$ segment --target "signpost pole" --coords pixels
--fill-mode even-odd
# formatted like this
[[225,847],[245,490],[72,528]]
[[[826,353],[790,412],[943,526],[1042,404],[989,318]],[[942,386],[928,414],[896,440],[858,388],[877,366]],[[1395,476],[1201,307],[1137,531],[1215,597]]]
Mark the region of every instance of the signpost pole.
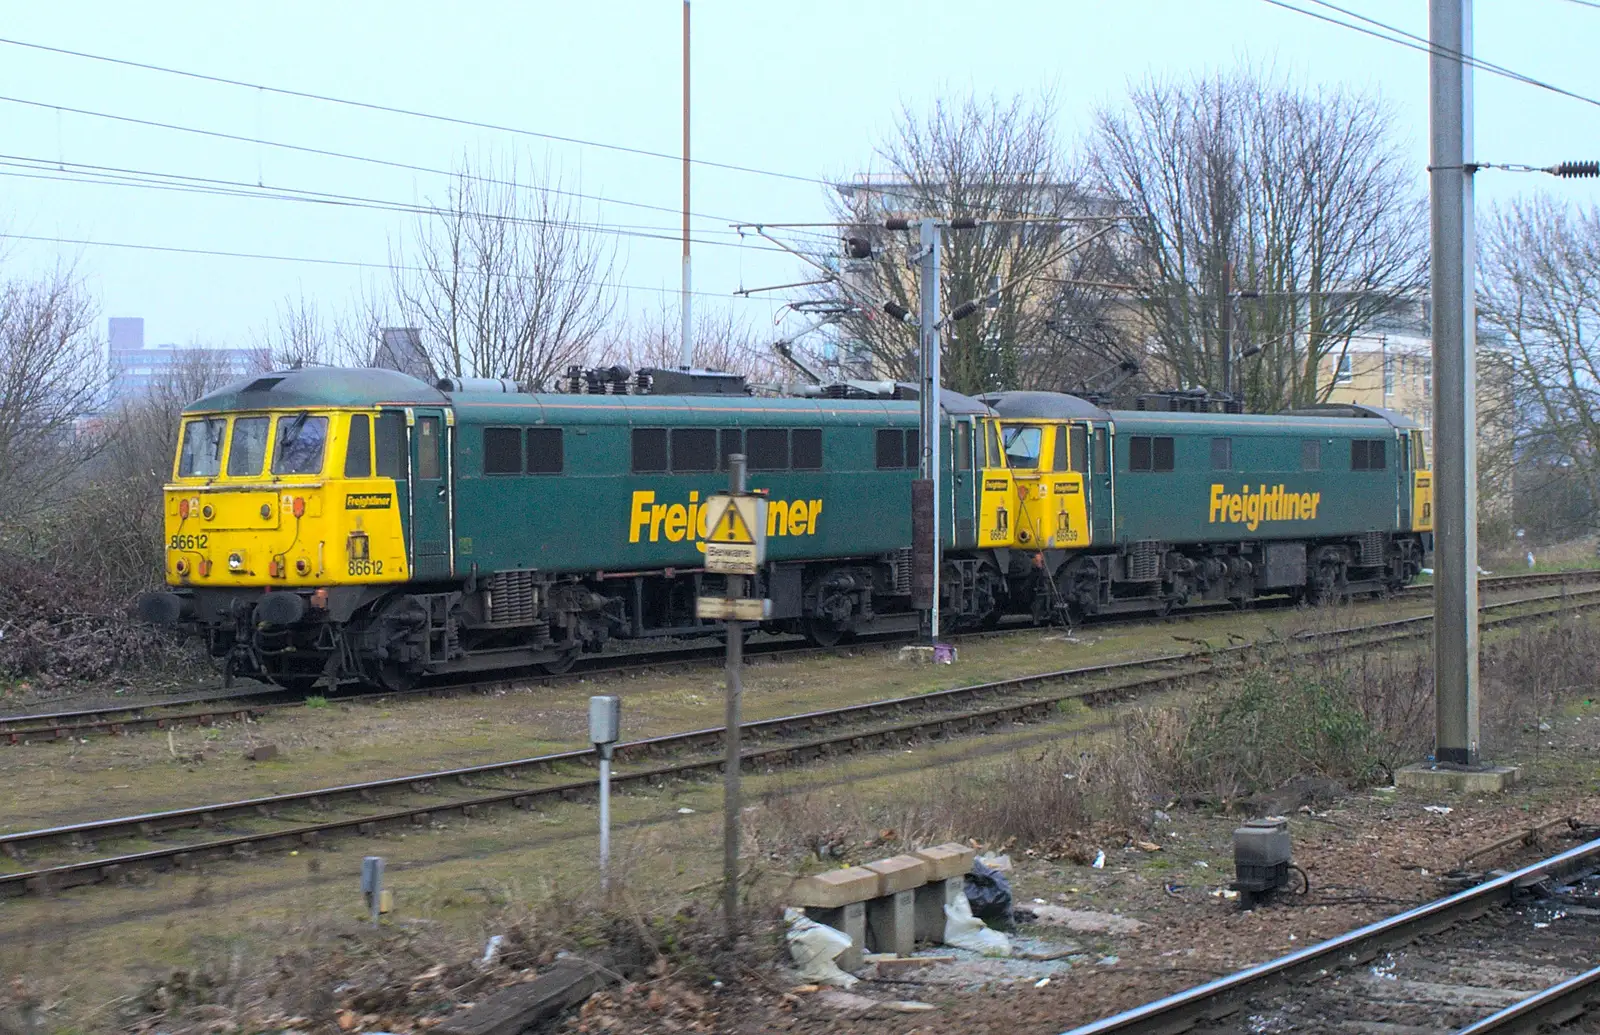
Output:
[[920,449],[919,477],[932,482],[934,504],[929,532],[931,541],[926,548],[931,556],[931,592],[927,620],[930,643],[938,644],[940,631],[939,594],[941,551],[939,508],[939,442],[941,423],[941,369],[939,311],[941,227],[935,219],[925,218],[918,222],[921,263],[919,294],[919,335],[921,383],[919,387],[920,417],[919,445]]
[[[726,623],[726,688],[724,788],[724,902],[726,937],[730,943],[736,938],[737,930],[740,830],[740,749],[742,644],[743,622],[729,619]],[[736,497],[745,492],[746,456],[734,453],[729,459],[729,492]],[[745,579],[743,575],[726,575],[726,598],[731,602],[744,597]]]

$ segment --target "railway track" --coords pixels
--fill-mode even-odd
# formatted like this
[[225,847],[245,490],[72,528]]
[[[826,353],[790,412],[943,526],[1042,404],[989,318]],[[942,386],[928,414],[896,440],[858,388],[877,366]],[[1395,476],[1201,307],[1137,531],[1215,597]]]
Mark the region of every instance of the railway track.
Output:
[[1293,1032],[1311,1035],[1488,1035],[1554,1030],[1590,1033],[1600,1027],[1600,908],[1600,840],[1595,840],[1511,873],[1280,958],[1079,1028],[1066,1035],[1167,1035],[1192,1030],[1216,1034]]
[[[425,826],[442,814],[470,815],[505,804],[526,809],[592,795],[596,789],[593,749],[581,749],[507,761],[249,799],[0,834],[0,893],[37,893],[115,879],[141,869],[185,867],[207,859],[250,854],[275,847],[310,845],[339,834],[370,834],[395,825]],[[745,769],[771,769],[924,739],[939,739],[1044,719],[1063,701],[1113,699],[1156,690],[1207,675],[1219,661],[1262,649],[1266,644],[1248,643],[1152,658],[1079,667],[747,723],[740,728],[748,747],[740,762]],[[713,777],[721,771],[721,726],[616,745],[612,782],[621,790],[658,786],[671,779]],[[1308,654],[1372,649],[1429,635],[1429,615],[1309,634],[1271,645]],[[1486,630],[1600,608],[1600,588],[1563,595],[1484,605]],[[105,842],[122,843],[114,855],[100,851]]]
[[[249,688],[178,696],[155,700],[60,711],[0,716],[0,745],[49,743],[100,734],[118,735],[137,731],[257,719],[272,712],[305,707],[305,695],[265,684]],[[469,682],[428,684],[411,690],[338,695],[339,700],[378,699],[447,693],[471,693],[532,685],[551,685],[598,676],[720,663],[725,653],[720,645],[687,647],[606,658],[582,659],[571,671],[558,675],[514,675]],[[858,640],[843,648],[822,648],[799,641],[747,644],[745,659],[791,658],[905,643],[910,635],[884,634]],[[1491,577],[1481,581],[1484,591],[1499,591],[1557,585],[1565,587],[1600,580],[1600,570]],[[1410,586],[1397,594],[1408,599],[1430,595],[1432,586]],[[949,637],[958,642],[963,635]]]

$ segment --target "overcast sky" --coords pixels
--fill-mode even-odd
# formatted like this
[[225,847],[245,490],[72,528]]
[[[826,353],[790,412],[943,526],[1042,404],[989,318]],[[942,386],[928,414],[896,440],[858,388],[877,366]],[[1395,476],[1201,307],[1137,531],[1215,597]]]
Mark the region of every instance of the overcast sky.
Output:
[[[793,261],[738,244],[727,222],[823,219],[823,180],[865,170],[902,104],[921,112],[938,96],[1053,91],[1067,140],[1086,129],[1096,106],[1119,103],[1130,79],[1263,63],[1309,82],[1343,83],[1380,92],[1397,106],[1423,183],[1426,160],[1426,56],[1254,0],[1022,0],[976,4],[966,0],[696,0],[694,7],[694,155],[802,179],[698,166],[695,171],[696,288],[769,322],[780,302],[727,300],[735,288],[797,279]],[[614,202],[584,201],[586,217],[651,236],[620,236],[626,306],[648,309],[679,286],[677,162],[280,96],[0,43],[0,231],[13,235],[384,264],[415,217],[365,209],[57,181],[75,163],[412,203],[443,197],[442,177],[61,112],[67,107],[442,169],[468,155],[495,153],[558,169],[565,187]],[[225,77],[669,154],[680,149],[681,5],[675,0],[432,3],[280,0],[271,4],[3,2],[0,37]],[[284,298],[305,296],[331,309],[387,283],[380,269],[12,240],[0,241],[0,276],[75,261],[110,316],[145,316],[148,341],[230,344],[261,331]],[[1571,0],[1478,0],[1475,49],[1480,58],[1600,99],[1600,10]],[[1600,156],[1600,107],[1477,72],[1477,158],[1537,164]],[[1549,189],[1588,203],[1600,181],[1565,183],[1541,176],[1485,173],[1478,177],[1479,210],[1524,192]],[[1341,6],[1425,36],[1424,0],[1342,0]],[[19,170],[19,160],[43,161],[48,169]]]

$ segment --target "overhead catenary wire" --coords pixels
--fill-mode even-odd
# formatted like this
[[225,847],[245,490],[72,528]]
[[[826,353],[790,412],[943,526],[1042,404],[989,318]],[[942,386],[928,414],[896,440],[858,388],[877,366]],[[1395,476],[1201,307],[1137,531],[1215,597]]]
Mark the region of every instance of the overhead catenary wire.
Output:
[[[252,82],[138,61],[0,36],[0,44],[250,90],[364,110],[599,149],[680,163],[686,160],[682,155],[580,138],[455,116]],[[693,165],[825,186],[829,183],[819,178],[706,159],[688,159]]]
[[[72,162],[53,162],[41,158],[0,154],[0,166],[26,171],[0,173],[1,177],[136,188],[218,196],[287,201],[423,215],[453,214],[473,218],[490,218],[514,225],[569,227],[586,232],[645,240],[664,240],[677,243],[680,239],[672,228],[625,224],[621,225],[479,212],[475,210],[283,187],[259,187],[246,181],[234,181]],[[739,242],[697,238],[698,243],[722,247],[739,247]],[[776,254],[777,249],[761,249]]]
[[[679,215],[681,207],[653,204],[528,183],[463,171],[452,170],[263,138],[76,107],[11,96],[0,95],[0,102],[54,111],[58,116],[63,113],[253,145],[270,147],[308,155],[362,163],[401,170],[453,178],[460,177],[476,182],[544,192],[584,200]],[[724,224],[732,222],[732,217],[691,211],[691,216]]]
[[1364,25],[1351,23],[1320,12],[1296,6],[1286,0],[1261,0],[1267,4],[1430,55],[1435,53],[1458,60],[1470,67],[1570,98],[1600,108],[1600,99],[1588,96],[1449,48],[1435,45],[1421,37],[1391,25],[1354,12],[1323,0],[1305,0],[1368,23]]
[[[0,239],[36,243],[142,251],[183,255],[294,263],[395,272],[437,273],[441,268],[397,263],[381,263],[310,256],[301,256],[151,244],[142,242],[122,242],[0,232]],[[519,280],[535,280],[579,286],[606,287],[622,291],[660,293],[663,288],[617,282],[518,274],[489,274]],[[760,302],[764,299],[751,299],[729,293],[694,291],[695,296]]]

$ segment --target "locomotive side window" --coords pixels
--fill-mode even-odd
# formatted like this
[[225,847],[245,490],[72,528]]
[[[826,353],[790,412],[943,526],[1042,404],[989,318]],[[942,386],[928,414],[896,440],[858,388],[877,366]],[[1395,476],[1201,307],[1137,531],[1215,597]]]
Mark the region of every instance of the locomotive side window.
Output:
[[921,469],[922,457],[920,445],[920,431],[916,429],[909,429],[904,432],[904,466],[913,469]]
[[904,434],[898,429],[878,429],[876,433],[876,466],[880,469],[894,469],[904,467]]
[[671,464],[673,472],[707,472],[716,470],[718,460],[716,430],[707,428],[679,428],[671,430]]
[[1351,470],[1382,470],[1386,468],[1386,442],[1382,440],[1351,440]]
[[351,416],[346,446],[346,456],[344,474],[346,478],[363,478],[372,476],[371,428],[369,414],[356,414]]
[[1231,446],[1231,438],[1219,437],[1211,439],[1211,466],[1213,470],[1223,471],[1232,469]]
[[254,476],[262,473],[266,450],[270,418],[264,417],[235,418],[230,444],[228,462],[228,474],[235,477]]
[[1425,471],[1429,470],[1422,431],[1418,430],[1411,431],[1413,467],[1417,471]]
[[384,412],[379,415],[376,422],[376,455],[378,476],[403,480],[409,476],[403,415],[397,412]]
[[226,420],[222,418],[206,418],[185,422],[180,448],[177,473],[179,477],[216,477],[220,472],[223,441],[226,429]]
[[729,456],[743,452],[743,434],[741,429],[735,428],[720,429],[719,436],[719,469],[726,470],[729,465]]
[[654,428],[634,428],[632,432],[632,471],[636,473],[664,472],[668,470],[667,433],[666,429]]
[[417,465],[416,475],[418,479],[434,480],[441,477],[439,419],[435,417],[419,417],[416,421],[415,430],[417,445],[416,449]]
[[526,430],[527,445],[526,452],[527,461],[526,470],[528,474],[560,474],[564,468],[564,443],[563,430],[559,428],[531,427]]
[[787,429],[756,428],[747,430],[746,436],[749,469],[755,471],[773,471],[784,470],[789,467],[789,437]]
[[1095,451],[1095,462],[1097,471],[1103,473],[1110,472],[1109,449],[1109,436],[1105,427],[1096,427],[1094,431]]
[[819,470],[823,467],[822,456],[822,429],[794,429],[791,433],[791,455],[792,467],[796,470]]
[[964,421],[957,424],[955,428],[955,444],[956,454],[955,469],[960,470],[972,470],[972,448],[971,425]]
[[1057,425],[1055,430],[1054,443],[1054,458],[1052,466],[1052,470],[1056,472],[1066,472],[1069,468],[1069,459],[1067,427],[1063,425]]
[[1148,436],[1132,436],[1130,440],[1129,457],[1129,471],[1169,472],[1175,469],[1175,442],[1171,436],[1152,437]]
[[1070,459],[1071,465],[1071,470],[1077,473],[1088,473],[1087,431],[1082,425],[1072,425],[1070,429],[1071,453]]
[[1319,471],[1321,467],[1320,447],[1322,441],[1315,439],[1309,439],[1301,441],[1301,469],[1307,471]]
[[483,430],[483,472],[487,475],[499,475],[520,474],[523,470],[522,430],[518,428],[498,428],[490,427]]

